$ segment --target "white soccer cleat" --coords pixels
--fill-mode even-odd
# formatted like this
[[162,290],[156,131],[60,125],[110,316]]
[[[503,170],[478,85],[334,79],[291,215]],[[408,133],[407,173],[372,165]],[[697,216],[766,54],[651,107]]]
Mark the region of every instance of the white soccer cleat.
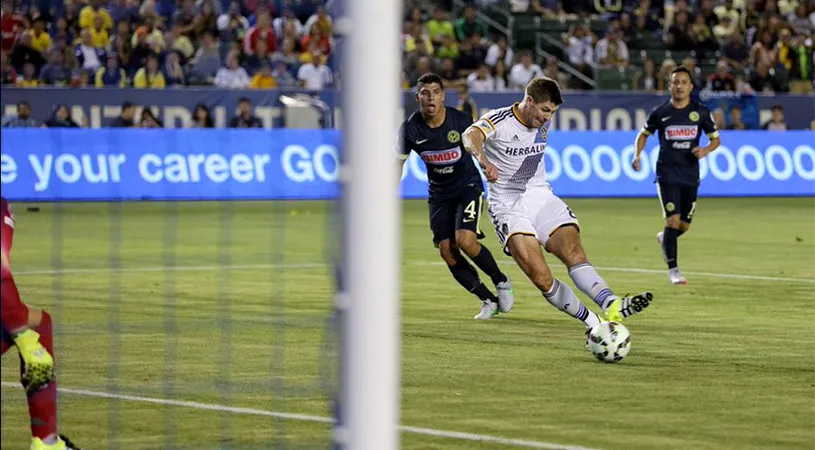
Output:
[[681,274],[678,268],[669,269],[669,280],[672,284],[677,285],[686,285],[687,281],[685,277]]
[[498,304],[488,301],[483,301],[481,309],[479,313],[473,319],[480,320],[489,320],[494,316],[498,314]]
[[511,281],[508,277],[505,282],[498,283],[496,286],[497,295],[499,300],[498,305],[499,311],[502,313],[506,313],[510,312],[514,305],[514,294],[512,287]]

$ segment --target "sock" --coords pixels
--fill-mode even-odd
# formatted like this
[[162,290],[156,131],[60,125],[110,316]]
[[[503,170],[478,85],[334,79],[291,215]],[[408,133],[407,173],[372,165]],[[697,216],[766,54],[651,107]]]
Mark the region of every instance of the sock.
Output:
[[582,321],[587,327],[591,328],[599,324],[600,320],[598,316],[587,308],[576,296],[569,286],[555,279],[551,290],[543,294],[549,303],[565,313]]
[[663,239],[663,248],[669,270],[677,267],[677,246],[678,230],[670,227],[665,227]]
[[497,302],[497,297],[480,281],[477,271],[467,261],[462,258],[453,266],[447,266],[453,276],[460,285],[483,301],[488,300],[493,302]]
[[574,266],[569,269],[569,274],[578,289],[589,296],[604,312],[612,302],[618,298],[611,290],[606,282],[600,276],[595,269],[590,263],[586,262]]
[[507,281],[508,278],[501,272],[493,256],[487,247],[480,245],[481,250],[478,255],[471,258],[475,265],[490,277],[494,285]]
[[[31,432],[33,437],[37,437],[43,440],[55,440],[57,435],[57,416],[56,412],[57,390],[56,379],[54,381],[34,392],[28,393],[27,397],[31,422]],[[51,316],[43,310],[41,323],[35,330],[40,336],[40,342],[51,355],[55,358],[53,346],[53,330]]]

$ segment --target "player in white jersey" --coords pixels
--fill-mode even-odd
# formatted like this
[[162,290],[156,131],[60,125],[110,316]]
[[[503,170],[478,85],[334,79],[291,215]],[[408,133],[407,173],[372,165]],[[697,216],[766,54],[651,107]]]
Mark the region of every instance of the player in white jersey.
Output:
[[558,257],[567,267],[576,286],[593,300],[605,312],[607,320],[619,322],[647,307],[654,297],[650,292],[620,298],[615,295],[589,262],[581,244],[578,219],[568,206],[554,193],[546,178],[544,157],[547,135],[553,115],[563,101],[557,81],[544,77],[532,80],[527,86],[523,100],[510,107],[490,111],[467,129],[462,138],[464,148],[480,162],[489,183],[489,212],[501,245],[551,304],[571,316],[583,321],[588,330],[600,323],[601,319],[581,302],[568,285],[554,278],[539,247]]

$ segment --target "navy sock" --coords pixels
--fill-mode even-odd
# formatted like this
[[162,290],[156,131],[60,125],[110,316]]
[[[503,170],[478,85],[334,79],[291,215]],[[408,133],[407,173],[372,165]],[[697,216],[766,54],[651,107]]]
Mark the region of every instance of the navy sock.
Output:
[[486,300],[497,302],[497,297],[480,281],[477,271],[466,260],[461,259],[453,266],[447,266],[453,276],[460,285],[483,301]]
[[475,265],[490,277],[493,283],[496,284],[507,281],[507,277],[500,270],[492,254],[483,244],[479,253],[477,256],[471,258]]
[[677,267],[677,255],[678,251],[677,246],[677,239],[679,235],[679,230],[665,226],[663,240],[663,247],[669,269],[673,269]]

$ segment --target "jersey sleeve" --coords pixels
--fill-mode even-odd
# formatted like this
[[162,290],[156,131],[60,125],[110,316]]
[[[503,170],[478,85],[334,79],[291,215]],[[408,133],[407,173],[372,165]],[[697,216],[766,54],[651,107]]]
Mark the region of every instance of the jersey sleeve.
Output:
[[703,108],[700,112],[701,117],[700,126],[705,133],[710,139],[714,139],[719,137],[719,133],[714,120],[711,112],[707,108]]
[[650,112],[647,118],[646,123],[643,127],[640,132],[647,136],[653,135],[658,129],[660,124],[660,120],[659,107]]
[[494,118],[496,117],[495,110],[492,110],[487,113],[477,120],[471,126],[481,131],[486,139],[490,138],[494,134],[496,130],[496,126]]
[[405,124],[403,123],[400,127],[396,134],[395,139],[395,153],[396,157],[403,161],[407,159],[411,150],[411,149],[408,143],[407,136],[405,130]]

